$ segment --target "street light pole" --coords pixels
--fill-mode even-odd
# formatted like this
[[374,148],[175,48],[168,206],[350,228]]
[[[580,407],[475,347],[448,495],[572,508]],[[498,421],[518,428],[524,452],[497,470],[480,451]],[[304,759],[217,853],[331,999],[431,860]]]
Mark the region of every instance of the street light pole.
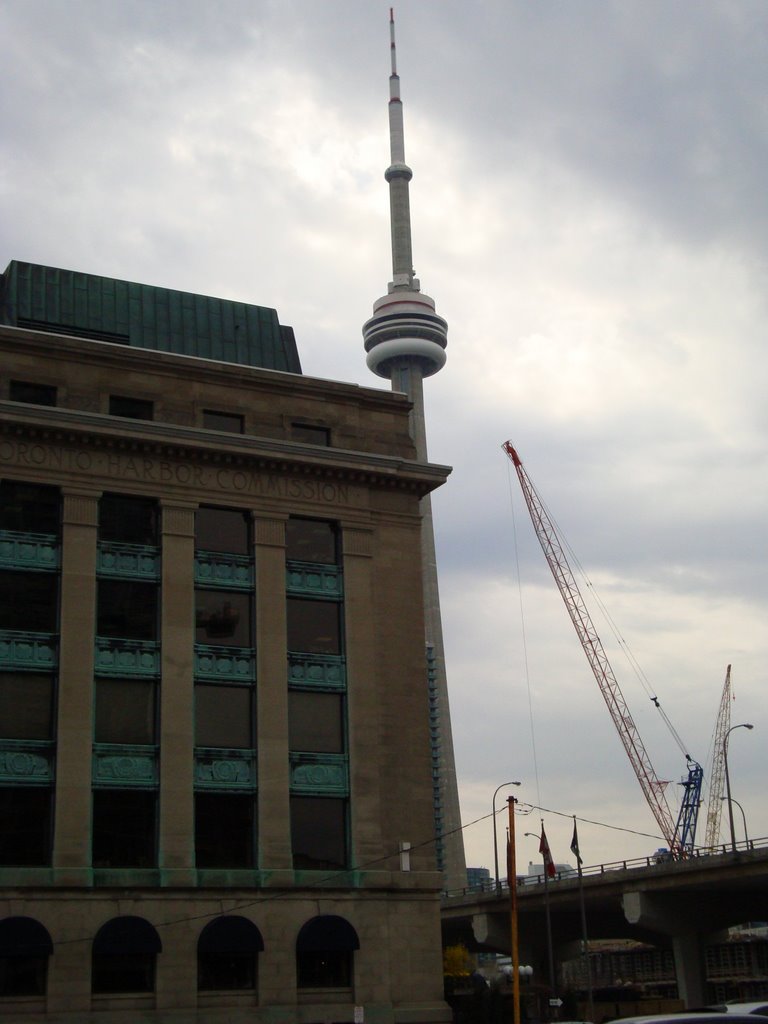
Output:
[[510,945],[513,992],[513,1024],[521,1024],[519,942],[517,896],[515,840],[515,822],[514,809],[517,802],[516,798],[512,796],[507,799],[509,832],[507,855],[507,860],[510,918]]
[[728,744],[730,733],[739,728],[753,729],[752,723],[741,723],[731,727],[727,732],[723,740],[723,757],[725,773],[726,789],[726,796],[728,807],[731,844],[732,851],[736,853],[736,843],[733,812],[733,803],[731,792],[727,754],[728,750]]
[[[748,849],[749,845],[749,842],[746,819],[744,809],[740,802],[733,798],[730,801],[738,807],[742,815],[745,838],[745,843]],[[728,797],[720,797],[721,801],[725,801]]]
[[499,876],[498,850],[497,841],[496,814],[496,809],[495,800],[497,795],[501,788],[508,786],[517,786],[521,785],[520,781],[513,781],[500,784],[494,791],[492,805],[493,837],[494,851],[495,881],[496,891],[500,891]]

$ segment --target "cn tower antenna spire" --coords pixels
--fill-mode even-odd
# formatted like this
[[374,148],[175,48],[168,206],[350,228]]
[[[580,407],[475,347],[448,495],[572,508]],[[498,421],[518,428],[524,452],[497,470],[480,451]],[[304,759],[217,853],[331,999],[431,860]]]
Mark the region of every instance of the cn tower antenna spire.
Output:
[[400,80],[397,73],[394,13],[390,7],[390,38],[391,62],[389,112],[390,166],[384,174],[390,186],[390,203],[392,246],[393,280],[390,289],[403,289],[419,291],[419,283],[415,278],[412,263],[412,252],[409,195],[409,183],[412,177],[412,172],[405,162],[403,112],[400,90]]
[[390,37],[391,59],[391,72],[393,76],[397,74],[396,69],[396,47],[394,25],[394,11],[393,7],[390,7]]

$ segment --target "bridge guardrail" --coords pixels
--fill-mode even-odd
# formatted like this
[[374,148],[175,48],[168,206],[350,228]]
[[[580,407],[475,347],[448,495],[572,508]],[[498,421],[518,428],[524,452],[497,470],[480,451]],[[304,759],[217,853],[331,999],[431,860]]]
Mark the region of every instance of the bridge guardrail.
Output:
[[[665,857],[661,851],[657,851],[649,856],[582,867],[582,877],[590,877],[602,875],[608,872],[640,870],[666,863],[673,863],[674,859],[669,853]],[[480,884],[443,892],[442,900],[458,899],[509,892],[508,879],[504,878],[497,885],[494,879],[483,880]],[[699,848],[683,859],[684,862],[734,853],[730,843],[723,843],[714,848]],[[736,852],[745,852],[768,847],[768,837],[739,842],[736,845]],[[535,885],[544,884],[544,873],[535,875],[517,875],[517,886],[518,890]],[[549,885],[555,885],[561,881],[572,881],[578,877],[578,872],[575,867],[565,871],[557,871],[554,877],[546,879]]]

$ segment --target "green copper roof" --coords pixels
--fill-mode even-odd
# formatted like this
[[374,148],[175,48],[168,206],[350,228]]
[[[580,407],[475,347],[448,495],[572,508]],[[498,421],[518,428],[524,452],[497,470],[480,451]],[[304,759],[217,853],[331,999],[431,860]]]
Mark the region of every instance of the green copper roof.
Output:
[[0,279],[0,323],[9,325],[209,359],[294,373],[302,373],[292,328],[280,324],[275,309],[33,264],[12,261]]

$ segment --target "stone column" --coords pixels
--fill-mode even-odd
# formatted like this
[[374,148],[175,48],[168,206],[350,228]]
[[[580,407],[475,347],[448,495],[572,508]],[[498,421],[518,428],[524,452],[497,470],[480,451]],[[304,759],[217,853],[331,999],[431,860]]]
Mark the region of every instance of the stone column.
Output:
[[285,518],[265,518],[254,514],[254,526],[256,593],[257,701],[258,818],[259,867],[263,870],[292,870],[289,803],[287,660],[287,642],[285,580]]
[[87,885],[90,880],[91,845],[91,785],[94,658],[96,611],[96,564],[99,491],[63,488],[59,663],[55,818],[53,860],[58,884]]
[[162,579],[160,717],[159,731],[160,773],[159,863],[165,884],[194,884],[194,605],[195,504],[163,500],[162,505]]

